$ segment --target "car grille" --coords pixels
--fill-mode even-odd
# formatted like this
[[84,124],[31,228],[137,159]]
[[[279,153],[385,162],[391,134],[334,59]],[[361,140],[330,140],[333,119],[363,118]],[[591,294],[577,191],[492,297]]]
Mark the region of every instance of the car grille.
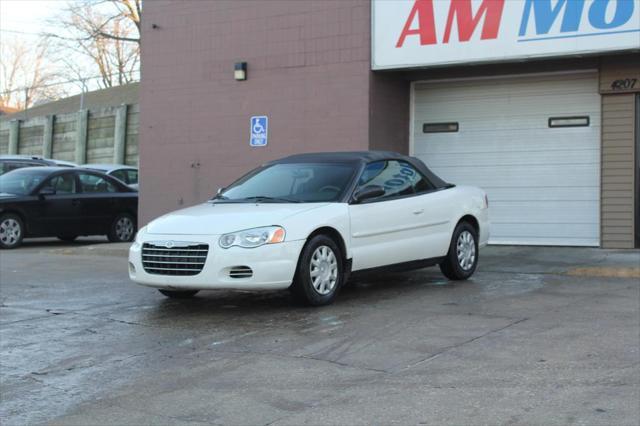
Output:
[[203,269],[207,256],[209,247],[208,244],[192,243],[174,243],[174,246],[168,247],[164,244],[144,243],[142,249],[142,261],[144,270],[150,274],[187,276],[199,274]]

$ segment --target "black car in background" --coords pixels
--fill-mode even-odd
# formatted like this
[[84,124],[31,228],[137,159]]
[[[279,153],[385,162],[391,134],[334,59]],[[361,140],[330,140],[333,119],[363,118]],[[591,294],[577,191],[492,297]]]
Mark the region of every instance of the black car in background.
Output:
[[102,173],[78,168],[54,167],[43,166],[17,169],[0,176],[0,248],[14,248],[20,245],[23,238],[54,236],[66,241],[72,241],[77,237],[83,235],[107,235],[110,241],[115,242],[131,241],[135,237],[138,196],[137,192],[118,180]]
[[18,155],[0,155],[0,175],[2,175],[13,170],[26,167],[49,166],[73,167],[77,166],[73,163],[60,160],[47,159],[38,156]]

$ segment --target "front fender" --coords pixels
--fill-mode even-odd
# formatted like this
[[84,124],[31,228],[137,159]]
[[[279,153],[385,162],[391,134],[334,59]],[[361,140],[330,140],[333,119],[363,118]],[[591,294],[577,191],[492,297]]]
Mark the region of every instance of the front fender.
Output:
[[350,229],[350,225],[348,207],[347,203],[330,203],[317,208],[298,213],[287,218],[282,225],[285,229],[287,234],[286,239],[289,241],[306,240],[312,233],[321,228],[329,227],[333,229],[339,233],[343,239],[346,251],[346,258],[351,258]]

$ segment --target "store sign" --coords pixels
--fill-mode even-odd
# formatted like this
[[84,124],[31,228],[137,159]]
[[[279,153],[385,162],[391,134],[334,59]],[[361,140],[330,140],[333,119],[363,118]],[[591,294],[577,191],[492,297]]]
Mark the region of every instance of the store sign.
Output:
[[372,69],[385,69],[419,67],[448,64],[492,62],[526,58],[545,57],[640,49],[640,0],[372,0]]

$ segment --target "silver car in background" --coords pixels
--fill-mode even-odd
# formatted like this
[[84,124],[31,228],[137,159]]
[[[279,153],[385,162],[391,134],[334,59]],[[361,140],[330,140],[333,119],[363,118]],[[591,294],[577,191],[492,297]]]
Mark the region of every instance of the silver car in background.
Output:
[[79,167],[91,170],[101,172],[116,178],[124,183],[132,189],[138,190],[138,168],[132,166],[119,164],[97,164],[85,164]]

